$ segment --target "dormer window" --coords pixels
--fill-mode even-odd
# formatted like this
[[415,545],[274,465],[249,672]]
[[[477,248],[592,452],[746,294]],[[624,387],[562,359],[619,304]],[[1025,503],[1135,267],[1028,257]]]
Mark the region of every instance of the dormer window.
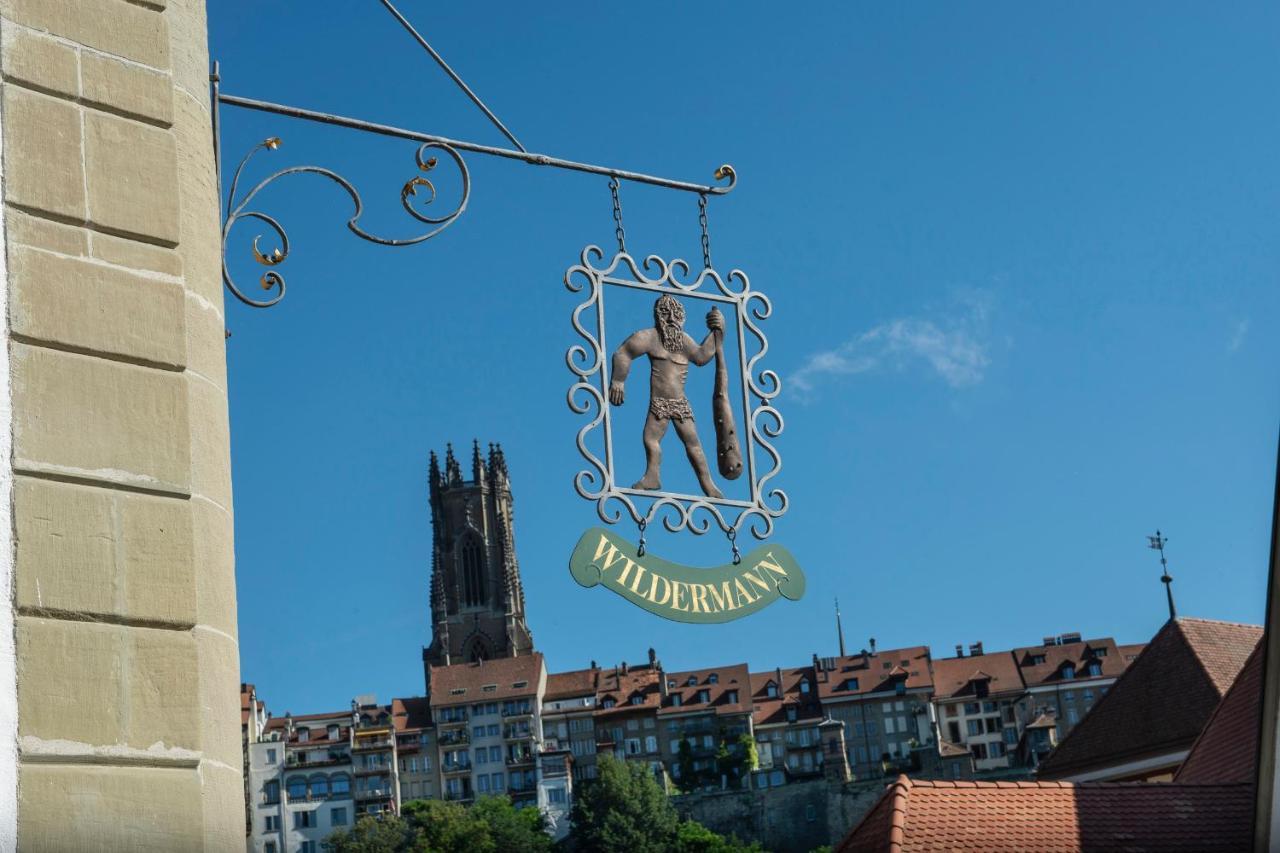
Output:
[[1046,662],[1046,658],[1044,654],[1031,654],[1029,657],[1029,665],[1033,666],[1042,665]]
[[703,689],[698,691],[696,701],[699,703],[705,704],[710,701],[709,690]]
[[1098,661],[1094,660],[1089,662],[1087,665],[1086,671],[1089,676],[1097,677],[1102,675],[1102,664]]
[[608,709],[615,707],[616,703],[612,697],[606,697],[601,703],[603,708]]
[[1104,647],[1100,647],[1098,648],[1090,648],[1089,651],[1093,656],[1098,657],[1107,657],[1107,649]]
[[718,684],[718,674],[712,672],[707,678],[707,684]]
[[329,725],[327,728],[327,738],[330,740],[337,740],[339,736],[339,726],[335,725]]
[[303,727],[298,729],[297,730],[297,742],[308,742],[310,737],[310,729]]
[[[839,689],[843,691],[854,691],[858,690],[859,683],[857,678],[847,678],[842,684]],[[807,689],[803,689],[807,682],[801,682],[802,686],[802,693],[807,693]]]
[[[799,686],[801,694],[808,694],[810,691],[810,682],[806,679],[801,679]],[[857,679],[855,678],[847,680],[853,684],[853,689],[857,689]]]
[[1064,663],[1060,670],[1060,677],[1065,680],[1075,679],[1076,675],[1076,671],[1074,665],[1070,663]]
[[671,695],[671,705],[674,707],[678,707],[682,705],[682,695],[678,693]]
[[766,685],[765,690],[767,698],[777,698],[778,694],[778,689],[776,684],[771,680]]
[[796,722],[798,715],[797,708],[793,706],[786,708],[786,718],[788,722]]
[[630,704],[634,706],[642,705],[644,701],[643,696],[639,694],[636,694],[630,697]]
[[905,679],[900,679],[895,682],[895,694],[899,696],[905,695],[906,689]]
[[727,691],[725,700],[727,704],[737,704],[739,700],[739,692],[735,689]]
[[670,689],[676,688],[677,684],[676,680],[672,679],[667,679],[667,687]]
[[686,686],[696,686],[698,683],[697,677],[692,675],[688,677],[686,682]]
[[989,694],[989,682],[985,679],[982,679],[973,681],[974,693],[975,697],[980,698],[986,698]]

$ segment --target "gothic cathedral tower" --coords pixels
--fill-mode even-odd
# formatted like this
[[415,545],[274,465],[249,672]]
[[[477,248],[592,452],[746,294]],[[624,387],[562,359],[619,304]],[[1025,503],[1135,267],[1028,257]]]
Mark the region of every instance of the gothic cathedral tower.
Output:
[[478,443],[473,444],[471,479],[465,481],[450,444],[447,450],[442,472],[436,453],[430,455],[430,500],[433,529],[433,558],[430,599],[433,634],[431,644],[422,655],[429,689],[430,667],[528,654],[533,650],[532,636],[526,624],[523,591],[514,544],[512,496],[507,465],[501,447],[490,444],[487,464],[482,458]]

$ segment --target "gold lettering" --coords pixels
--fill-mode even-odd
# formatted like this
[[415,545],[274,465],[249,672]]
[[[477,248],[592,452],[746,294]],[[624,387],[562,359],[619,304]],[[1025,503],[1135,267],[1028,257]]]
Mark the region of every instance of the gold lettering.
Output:
[[786,578],[788,575],[787,571],[777,562],[772,562],[775,560],[771,551],[766,553],[767,559],[762,559],[756,564],[755,568],[762,568]]
[[[706,601],[708,585],[699,583],[690,584],[692,612],[712,612]],[[701,610],[699,608],[700,604]]]
[[[671,599],[672,586],[671,582],[663,576],[651,572],[651,584],[649,592],[647,596],[648,600],[658,605],[665,605]],[[663,584],[663,592],[660,599],[656,597],[657,586],[659,581]]]
[[686,606],[682,606],[680,599],[681,593],[687,590],[688,584],[681,581],[671,580],[672,590],[672,596],[671,607],[676,610],[686,611],[690,608]]
[[626,585],[627,578],[633,568],[636,568],[636,564],[628,558],[624,557],[626,563],[616,580],[617,583],[620,587]]
[[636,564],[636,573],[633,577],[631,585],[631,591],[634,593],[639,594],[639,583],[642,576],[647,570],[642,565]]
[[624,555],[602,534],[593,560],[598,561],[607,553],[605,557],[604,564],[600,570],[602,574],[609,569],[620,560],[626,559]]
[[737,605],[733,598],[730,588],[729,581],[725,580],[719,588],[711,584],[706,585],[712,600],[716,605],[716,610],[721,611],[735,609]]
[[[767,593],[770,589],[770,586],[767,581],[751,573],[750,571],[744,570],[742,573],[743,578],[758,586]],[[765,578],[770,577],[766,575]]]
[[[739,608],[748,604],[754,603],[755,599],[743,585],[740,578],[735,578],[734,583]],[[745,598],[745,604],[742,602]]]

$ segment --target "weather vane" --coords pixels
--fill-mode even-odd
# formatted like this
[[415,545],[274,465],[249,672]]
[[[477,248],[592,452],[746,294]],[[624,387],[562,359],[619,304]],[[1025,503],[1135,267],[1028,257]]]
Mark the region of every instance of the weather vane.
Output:
[[1162,571],[1161,582],[1166,586],[1167,601],[1170,620],[1175,619],[1177,615],[1171,590],[1172,578],[1168,572],[1164,547],[1168,539],[1162,536],[1161,532],[1158,528],[1155,534],[1147,536],[1150,548],[1159,552]]

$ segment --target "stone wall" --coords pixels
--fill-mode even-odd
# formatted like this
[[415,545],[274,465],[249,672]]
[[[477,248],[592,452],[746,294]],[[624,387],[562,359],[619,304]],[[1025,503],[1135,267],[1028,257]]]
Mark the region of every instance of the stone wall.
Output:
[[[244,849],[244,825],[223,306],[220,277],[218,200],[209,119],[207,39],[204,0],[0,0],[0,92],[10,409],[1,425],[13,444],[0,484],[12,502],[12,555],[1,575],[11,578],[16,656],[16,733],[18,783],[16,841],[22,851]],[[0,723],[6,695],[15,688],[0,683]]]
[[745,841],[757,841],[767,850],[782,853],[804,853],[825,845],[835,846],[871,807],[883,792],[885,783],[859,783],[843,784],[817,779],[760,790],[733,791],[687,794],[673,799],[682,817],[693,819],[720,834],[734,835]]

